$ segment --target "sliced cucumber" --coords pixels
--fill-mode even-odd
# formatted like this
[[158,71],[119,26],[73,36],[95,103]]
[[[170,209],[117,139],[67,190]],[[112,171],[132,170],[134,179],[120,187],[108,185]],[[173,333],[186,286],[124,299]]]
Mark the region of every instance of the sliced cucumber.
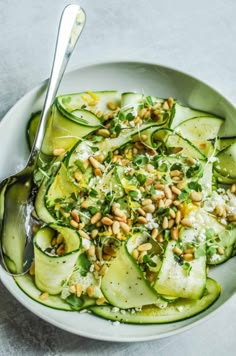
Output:
[[217,156],[218,161],[215,163],[214,167],[217,172],[221,175],[228,178],[232,179],[236,178],[236,143],[234,143],[227,147],[223,150],[218,153]]
[[71,112],[74,116],[76,110],[86,107],[87,110],[96,111],[101,111],[103,114],[112,110],[109,107],[109,103],[112,103],[116,107],[120,107],[121,103],[121,96],[118,91],[112,90],[114,91],[96,91],[90,92],[92,91],[83,92],[76,94],[69,94],[60,96],[56,99],[61,109],[67,112]]
[[[214,245],[216,248],[216,253],[212,255],[212,254],[207,256],[207,264],[212,265],[217,265],[226,262],[232,255],[235,243],[236,243],[236,228],[232,229],[233,230],[228,230],[224,227],[219,233],[216,237],[216,242],[215,240]],[[219,249],[221,249],[221,254],[218,253]]]
[[128,107],[137,106],[144,97],[144,94],[132,92],[126,92],[121,94],[121,107]]
[[26,131],[27,141],[29,148],[30,151],[33,145],[34,141],[34,140],[38,127],[39,122],[41,115],[41,111],[39,111],[37,112],[32,114],[29,120]]
[[[187,264],[188,269],[186,271],[183,261],[180,263],[174,253],[174,249],[178,243],[175,241],[169,241],[166,249],[161,269],[159,273],[156,281],[154,287],[160,295],[165,295],[183,298],[198,299],[202,296],[205,288],[206,278],[206,256],[195,258]],[[184,241],[184,230],[182,238]]]
[[221,151],[233,144],[236,143],[236,137],[234,136],[232,137],[222,137],[218,138],[216,143],[216,147],[218,151]]
[[215,280],[208,278],[206,284],[206,291],[201,299],[195,300],[184,299],[180,299],[175,302],[169,304],[166,308],[162,309],[154,306],[144,306],[141,311],[135,312],[126,311],[122,310],[117,311],[111,306],[94,306],[89,309],[94,314],[103,318],[115,321],[134,324],[158,324],[174,322],[186,319],[194,316],[202,312],[212,305],[218,298],[220,296],[221,288],[220,286]]
[[185,121],[192,118],[207,117],[207,116],[211,117],[213,115],[212,114],[197,110],[185,106],[177,102],[176,103],[174,109],[174,114],[171,122],[170,123],[170,128],[174,129],[184,121]]
[[112,261],[110,266],[102,281],[102,285],[101,288],[104,295],[109,302],[114,306],[125,309],[136,307],[140,307],[144,305],[156,303],[158,297],[157,293],[151,287],[147,281],[143,278],[143,273],[140,269],[136,263],[129,254],[124,243],[120,249],[116,258]]
[[[68,279],[72,273],[80,252],[81,240],[78,233],[74,230],[58,224],[51,224],[42,228],[37,232],[34,238],[35,269],[35,281],[37,288],[52,295],[56,295],[60,293],[63,285]],[[65,251],[62,255],[58,255],[46,252],[51,245],[51,241],[58,233],[62,235],[64,239]]]

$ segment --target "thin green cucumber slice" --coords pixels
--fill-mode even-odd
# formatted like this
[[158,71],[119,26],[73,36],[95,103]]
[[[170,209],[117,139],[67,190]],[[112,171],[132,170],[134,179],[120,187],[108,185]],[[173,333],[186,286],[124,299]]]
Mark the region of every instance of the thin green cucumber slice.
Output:
[[154,287],[160,295],[166,295],[176,297],[194,299],[199,299],[203,294],[205,288],[206,278],[206,255],[195,258],[191,261],[187,265],[182,262],[178,261],[178,256],[175,255],[174,250],[177,245],[177,241],[170,241],[167,245],[162,265],[156,281]]
[[174,108],[174,113],[169,127],[173,129],[174,129],[183,122],[187,120],[192,118],[212,116],[212,114],[202,111],[187,107],[177,102],[176,101]]
[[75,113],[75,110],[78,110],[82,108],[87,108],[85,109],[105,113],[112,111],[112,107],[120,107],[121,103],[121,95],[118,91],[114,90],[108,91],[90,91],[72,94],[68,94],[57,97],[57,101],[60,108],[65,111]]
[[236,143],[236,136],[231,136],[233,137],[221,137],[217,139],[216,143],[216,147],[218,151],[221,151],[233,144]]
[[218,159],[214,166],[215,170],[221,175],[229,178],[232,179],[236,178],[236,143],[233,143],[217,154],[217,159]]
[[202,297],[202,298],[196,300],[184,299],[180,299],[173,303],[169,303],[167,307],[162,309],[154,306],[144,306],[141,311],[132,311],[116,310],[111,306],[96,306],[90,307],[90,311],[94,314],[100,317],[114,321],[133,324],[160,324],[174,322],[186,319],[194,316],[202,312],[211,306],[218,298],[220,296],[221,288],[220,286],[215,280],[208,278],[206,284],[206,291]]
[[[34,281],[34,277],[33,277],[28,274],[26,274],[22,276],[15,276],[14,279],[19,288],[33,300],[45,306],[55,309],[67,311],[73,311],[75,310],[72,306],[59,296],[55,295],[48,295],[47,299],[43,299],[41,298],[42,292],[36,286]],[[76,311],[77,310],[81,310],[82,309],[87,308],[95,304],[95,300],[90,298],[82,297],[81,299],[80,297],[81,303],[81,305],[76,307]]]
[[[214,244],[216,251],[214,254],[211,254],[207,256],[207,264],[210,265],[216,265],[221,264],[227,261],[232,255],[235,243],[236,243],[236,228],[232,229],[233,230],[228,230],[224,227],[217,235]],[[217,252],[221,250],[221,253]]]
[[124,243],[120,248],[120,249],[115,259],[111,263],[102,281],[101,289],[106,299],[114,306],[125,309],[136,307],[140,307],[144,305],[156,303],[158,296],[155,291],[143,277],[143,273],[128,252]]
[[27,141],[29,149],[30,151],[33,145],[34,141],[34,140],[38,127],[39,122],[41,115],[41,111],[39,111],[37,112],[32,114],[28,122],[26,132]]
[[[76,230],[57,224],[51,224],[42,228],[38,231],[34,237],[35,270],[35,281],[36,285],[41,291],[46,292],[52,295],[56,295],[60,293],[63,285],[69,278],[73,271],[74,266],[80,253],[81,241],[80,237]],[[59,234],[62,234],[65,252],[60,255],[47,251],[51,244],[52,239]]]

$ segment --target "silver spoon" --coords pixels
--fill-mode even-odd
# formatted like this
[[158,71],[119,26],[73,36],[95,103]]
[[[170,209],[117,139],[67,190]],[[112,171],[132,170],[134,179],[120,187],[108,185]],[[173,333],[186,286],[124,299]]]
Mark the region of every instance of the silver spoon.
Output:
[[84,11],[79,5],[71,4],[66,7],[63,12],[60,20],[57,40],[52,68],[45,100],[38,129],[32,149],[27,163],[24,169],[18,173],[5,179],[0,183],[0,218],[1,240],[0,246],[1,258],[1,264],[6,271],[14,275],[18,275],[27,272],[31,265],[33,258],[32,230],[31,226],[32,219],[31,215],[33,208],[32,204],[34,191],[33,172],[39,159],[40,151],[46,128],[47,119],[68,62],[85,24],[86,16]]

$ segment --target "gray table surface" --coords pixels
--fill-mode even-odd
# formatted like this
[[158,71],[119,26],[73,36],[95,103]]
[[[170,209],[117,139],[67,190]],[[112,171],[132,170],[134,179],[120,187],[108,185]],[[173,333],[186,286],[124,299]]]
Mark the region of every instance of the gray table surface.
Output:
[[[70,68],[84,65],[88,62],[104,61],[122,59],[135,59],[154,62],[177,68],[197,77],[214,87],[236,104],[236,48],[235,44],[236,32],[236,1],[232,0],[118,0],[92,0],[81,0],[80,4],[85,8],[88,16],[87,25],[70,63]],[[0,355],[127,355],[142,355],[146,353],[157,355],[220,355],[236,355],[236,297],[232,298],[215,316],[190,330],[175,336],[156,341],[137,343],[111,343],[92,340],[72,335],[46,323],[29,312],[14,299],[0,282]],[[68,1],[62,0],[46,0],[42,1],[22,0],[0,0],[0,118],[25,93],[48,76],[51,64],[57,27],[60,13]]]

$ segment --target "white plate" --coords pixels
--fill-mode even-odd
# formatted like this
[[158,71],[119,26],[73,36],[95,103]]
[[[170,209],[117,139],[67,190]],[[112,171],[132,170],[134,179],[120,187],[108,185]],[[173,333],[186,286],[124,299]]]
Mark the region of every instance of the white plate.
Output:
[[[166,97],[173,96],[187,105],[214,113],[226,118],[226,123],[223,134],[236,135],[236,125],[234,121],[236,110],[223,96],[205,84],[194,78],[172,69],[153,64],[130,62],[121,62],[117,63],[106,63],[93,65],[75,70],[65,75],[59,93],[69,93],[87,90],[101,90],[116,89],[122,91],[132,91],[143,92],[148,95]],[[13,280],[4,270],[0,269],[0,277],[3,283],[13,296],[28,309],[41,318],[58,327],[72,333],[96,339],[114,341],[141,341],[162,338],[180,332],[189,328],[212,315],[220,307],[235,293],[236,289],[235,277],[236,273],[236,264],[234,258],[226,263],[213,269],[211,274],[222,286],[222,293],[217,302],[204,312],[192,318],[183,321],[161,325],[129,325],[123,324],[115,325],[110,321],[104,320],[86,313],[58,311],[41,305],[28,298],[16,285]],[[26,124],[31,113],[41,109],[44,95],[45,82],[23,97],[8,113],[0,124],[0,140],[1,144],[0,159],[0,179],[18,170],[26,160],[28,153],[25,135]]]

